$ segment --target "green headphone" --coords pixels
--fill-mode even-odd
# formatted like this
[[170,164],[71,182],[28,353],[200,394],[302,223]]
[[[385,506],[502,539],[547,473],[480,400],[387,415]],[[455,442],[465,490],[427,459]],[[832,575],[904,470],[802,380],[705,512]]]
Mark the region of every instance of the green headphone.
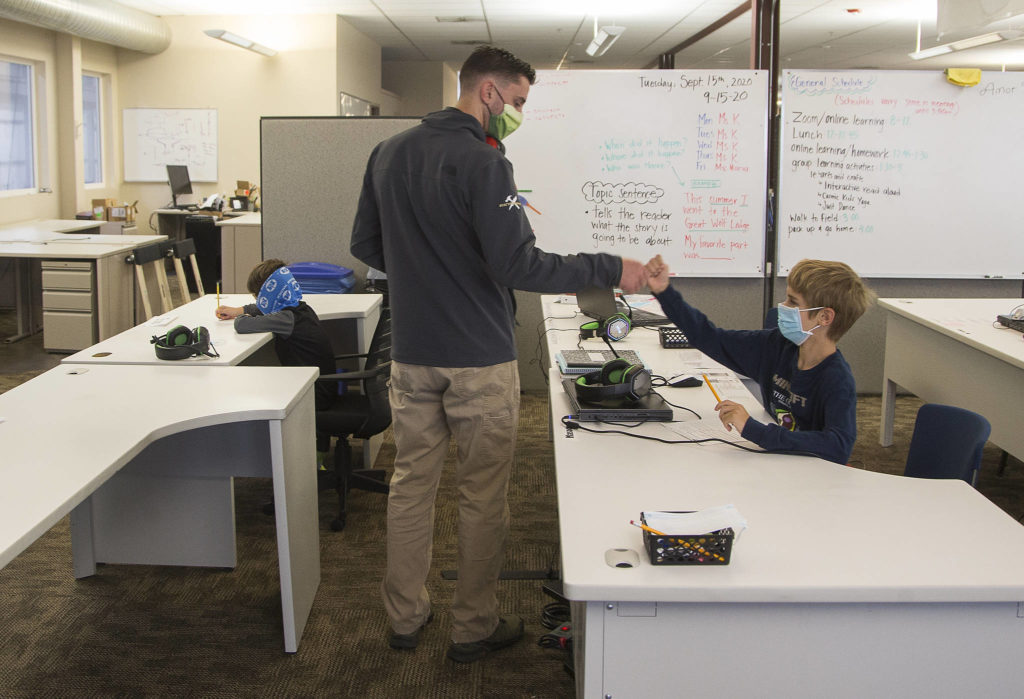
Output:
[[630,320],[625,314],[616,313],[603,320],[589,322],[580,326],[580,339],[605,338],[615,341],[621,340],[627,336],[631,328]]
[[623,359],[618,358],[605,363],[601,370],[585,374],[577,378],[575,384],[576,395],[580,401],[593,403],[622,398],[632,401],[638,401],[651,392],[651,380],[650,373],[640,365],[634,365]]

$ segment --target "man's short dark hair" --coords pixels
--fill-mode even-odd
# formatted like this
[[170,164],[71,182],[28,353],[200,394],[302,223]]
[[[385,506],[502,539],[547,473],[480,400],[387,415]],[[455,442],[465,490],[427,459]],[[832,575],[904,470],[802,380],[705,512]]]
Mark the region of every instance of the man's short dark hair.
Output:
[[496,76],[506,82],[517,81],[520,76],[525,77],[532,86],[536,79],[536,73],[529,63],[525,62],[506,50],[491,46],[478,46],[465,61],[460,71],[460,85],[463,90],[471,89],[485,76],[491,75]]

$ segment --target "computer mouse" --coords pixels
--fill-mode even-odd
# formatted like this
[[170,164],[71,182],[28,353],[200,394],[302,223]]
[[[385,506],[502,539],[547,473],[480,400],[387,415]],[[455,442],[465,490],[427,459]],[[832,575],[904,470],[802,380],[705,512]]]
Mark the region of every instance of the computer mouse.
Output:
[[701,379],[694,377],[689,377],[671,382],[669,385],[673,387],[700,387],[703,383]]
[[612,548],[605,551],[605,563],[611,567],[620,568],[631,568],[636,567],[640,564],[640,559],[638,554],[635,550],[626,548]]

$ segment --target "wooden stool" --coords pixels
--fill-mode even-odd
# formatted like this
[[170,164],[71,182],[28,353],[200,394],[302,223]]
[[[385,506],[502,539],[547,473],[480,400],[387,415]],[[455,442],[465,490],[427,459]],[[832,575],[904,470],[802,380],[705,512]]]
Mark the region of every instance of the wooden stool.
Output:
[[196,247],[193,239],[186,239],[171,243],[174,264],[179,287],[184,303],[191,301],[182,259],[186,257],[190,259],[191,267],[195,280],[198,295],[202,297],[205,293],[196,256]]
[[164,266],[164,260],[168,250],[164,244],[152,244],[137,248],[126,258],[126,262],[134,265],[145,314],[147,320],[153,317],[152,305],[150,300],[148,286],[146,280],[144,267],[149,264],[156,277],[164,314],[174,308],[170,293],[168,280]]

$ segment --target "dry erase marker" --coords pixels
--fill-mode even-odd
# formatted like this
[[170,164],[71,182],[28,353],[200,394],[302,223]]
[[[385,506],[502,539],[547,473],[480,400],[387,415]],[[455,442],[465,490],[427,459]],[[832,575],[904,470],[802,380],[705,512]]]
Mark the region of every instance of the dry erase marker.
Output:
[[706,384],[710,389],[717,401],[721,404],[722,400],[707,375],[708,374],[701,374]]

